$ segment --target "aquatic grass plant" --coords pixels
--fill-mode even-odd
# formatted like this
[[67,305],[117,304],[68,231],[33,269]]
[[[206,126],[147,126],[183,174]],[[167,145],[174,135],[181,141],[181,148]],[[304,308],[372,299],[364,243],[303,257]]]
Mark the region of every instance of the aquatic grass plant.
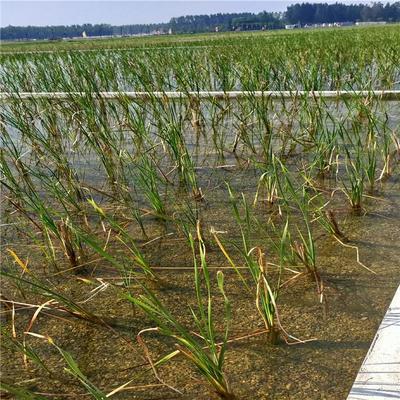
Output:
[[[23,343],[19,340],[18,340],[14,324],[11,329],[11,333],[4,325],[0,325],[0,329],[2,342],[2,346],[10,350],[14,349],[16,353],[20,353],[23,357],[25,366],[28,364],[28,360],[39,367],[47,371],[45,372],[50,372],[46,364],[43,359],[33,347],[27,343]],[[9,307],[13,307],[7,303]],[[15,307],[13,311],[15,314]]]
[[235,398],[231,391],[223,370],[230,323],[231,306],[224,290],[224,274],[219,270],[217,276],[218,290],[224,301],[224,323],[225,327],[221,340],[215,326],[212,306],[213,302],[211,284],[211,279],[206,259],[206,248],[200,230],[200,223],[197,227],[198,253],[193,237],[189,235],[190,245],[193,254],[194,274],[194,282],[196,298],[196,307],[190,309],[194,324],[198,332],[194,333],[188,328],[181,324],[177,318],[167,309],[153,292],[147,288],[143,286],[144,294],[136,297],[130,295],[126,298],[137,306],[156,324],[156,328],[146,329],[138,333],[138,340],[143,343],[141,337],[145,332],[154,331],[173,340],[177,346],[178,350],[169,354],[158,360],[157,365],[162,364],[178,353],[184,356],[208,382],[219,397],[223,399],[231,399]]
[[344,193],[348,199],[353,210],[357,214],[361,214],[366,181],[369,183],[369,191],[373,192],[377,180],[378,160],[377,153],[379,148],[384,155],[383,157],[383,167],[381,177],[387,173],[388,163],[390,164],[390,142],[387,124],[388,120],[386,111],[382,116],[377,107],[371,99],[356,99],[344,101],[351,114],[351,130],[341,126],[339,131],[342,141],[341,147],[344,153],[344,162],[346,173],[346,177],[341,179]]
[[[88,202],[100,216],[103,220],[108,222],[111,228],[117,235],[117,239],[126,247],[133,258],[134,265],[140,268],[143,273],[150,278],[154,279],[155,276],[150,266],[129,232],[114,218],[105,212],[93,199],[89,199]],[[94,238],[87,236],[89,235],[82,234],[82,239],[98,252],[102,256],[113,263],[113,265],[120,266],[119,262],[110,254],[106,252],[106,250],[97,243]]]
[[280,267],[273,275],[268,271],[265,255],[260,247],[251,247],[250,240],[250,228],[251,224],[250,209],[244,196],[242,193],[241,203],[243,210],[242,215],[239,209],[239,204],[231,187],[227,185],[229,195],[233,213],[238,227],[240,231],[241,239],[241,244],[232,243],[239,251],[244,260],[244,263],[251,275],[252,279],[252,285],[249,284],[237,264],[229,254],[226,248],[219,237],[216,230],[212,229],[212,234],[218,246],[232,267],[236,272],[245,286],[250,295],[254,297],[256,308],[265,325],[268,341],[273,344],[277,343],[281,327],[277,320],[277,301],[279,293],[281,269]]
[[67,365],[64,369],[64,371],[71,375],[80,382],[80,383],[86,390],[91,397],[97,400],[106,400],[109,396],[94,385],[83,373],[80,369],[77,363],[71,354],[63,349],[57,345],[51,337],[39,334],[33,332],[29,332],[29,335],[42,339],[44,339],[50,344],[55,347]]
[[15,385],[9,384],[5,382],[0,382],[0,390],[4,391],[6,393],[13,395],[17,398],[23,400],[43,400],[47,399],[47,397],[40,395],[37,394],[30,390]]
[[346,195],[355,214],[362,214],[362,207],[364,191],[364,185],[366,172],[365,171],[362,164],[362,156],[359,147],[357,147],[357,152],[353,159],[347,147],[345,147],[346,151],[345,166],[348,182],[342,180],[344,194]]
[[338,131],[336,118],[329,110],[329,105],[323,99],[319,100],[316,99],[315,102],[318,113],[320,115],[320,119],[314,133],[311,137],[311,141],[313,142],[313,160],[310,168],[317,168],[317,175],[320,177],[324,177],[332,172],[334,166],[336,161],[338,149]]
[[[382,146],[380,147],[380,151],[382,155],[383,166],[379,179],[383,179],[391,176],[393,169],[393,155],[396,154],[396,149],[393,153],[391,144],[393,142],[398,152],[399,144],[399,140],[395,132],[391,132],[385,125],[382,130]],[[387,124],[387,117],[386,122]]]
[[[9,200],[19,212],[28,221],[41,232],[45,240],[47,249],[46,254],[50,256],[54,264],[56,264],[54,246],[54,239],[58,240],[63,249],[72,269],[76,269],[80,265],[80,260],[83,256],[83,250],[80,241],[71,232],[68,226],[68,218],[64,219],[59,219],[54,212],[43,200],[33,185],[31,180],[25,180],[27,184],[21,185],[11,170],[11,169],[2,154],[0,166],[3,177],[1,181],[2,185],[9,191]],[[18,164],[22,171],[23,177],[27,172],[32,170],[21,166],[23,165],[20,161]]]
[[[27,334],[33,337],[46,340],[50,344],[57,349],[57,350],[66,364],[64,371],[79,381],[82,386],[93,399],[102,400],[109,398],[109,396],[94,385],[83,373],[71,354],[57,345],[51,337],[33,332],[27,332]],[[35,393],[27,389],[18,386],[12,385],[2,382],[0,388],[8,393],[14,394],[18,399],[34,400],[45,399],[48,395],[44,396]],[[12,339],[13,343],[15,343],[19,351],[25,354],[28,354],[30,359],[34,360],[36,362],[40,361],[39,366],[47,371],[51,375],[52,373],[34,351],[25,345],[20,344],[16,339]]]
[[184,133],[184,117],[182,113],[182,104],[178,101],[173,102],[166,99],[159,99],[152,96],[151,101],[153,114],[155,119],[155,123],[158,129],[157,136],[161,139],[167,150],[174,164],[174,168],[178,173],[180,187],[192,192],[195,199],[201,200],[203,197],[201,189],[198,185],[193,161],[188,149]]
[[274,169],[271,164],[267,164],[267,171],[262,173],[258,181],[257,190],[254,199],[253,206],[255,206],[259,199],[260,195],[265,193],[265,197],[262,198],[262,201],[265,201],[269,207],[273,206],[273,205],[277,199],[278,192],[277,191],[277,176]]
[[[39,165],[42,164],[44,159],[51,160],[51,165],[53,169],[53,175],[68,188],[69,197],[74,199],[74,206],[79,210],[79,203],[83,201],[84,196],[78,176],[73,170],[67,156],[67,151],[69,135],[63,128],[63,123],[58,121],[60,117],[57,106],[55,109],[47,101],[41,100],[34,100],[30,105],[23,102],[11,102],[11,110],[2,110],[2,116],[3,120],[7,126],[11,126],[19,132],[21,141],[16,145],[12,143],[18,139],[13,131],[11,134],[3,127],[4,139],[4,144],[9,150],[9,155],[13,155],[14,163],[17,165],[23,162],[22,158],[30,158],[35,160]],[[16,150],[19,146],[21,158],[17,157]],[[47,112],[39,112],[39,109],[43,109]],[[12,152],[10,146],[14,147]]]
[[45,282],[32,274],[30,274],[26,277],[19,274],[12,273],[7,271],[1,270],[0,275],[19,286],[23,291],[28,290],[34,293],[37,293],[58,303],[61,310],[77,318],[82,319],[99,324],[105,324],[102,320],[72,299],[58,292],[56,288],[52,287],[48,282]]
[[[8,133],[5,138],[7,153],[2,152],[1,157],[2,183],[8,192],[9,200],[27,220],[31,222],[34,228],[38,228],[47,242],[46,252],[56,269],[58,269],[54,239],[59,242],[68,261],[71,269],[78,273],[83,272],[86,258],[85,247],[90,247],[105,256],[107,254],[101,247],[97,238],[93,237],[93,229],[89,225],[87,208],[84,201],[87,196],[80,195],[78,200],[73,194],[77,192],[76,188],[64,184],[60,177],[40,160],[33,166],[23,161],[23,148],[18,148]],[[118,229],[125,239],[130,241],[129,246],[123,241],[124,245],[129,249],[134,256],[137,263],[141,268],[149,272],[149,268],[143,257],[127,232],[121,226],[114,223],[114,229]],[[114,261],[114,265],[118,265],[114,257],[108,255],[108,260]],[[43,189],[48,197],[43,196]],[[78,186],[80,193],[83,189]],[[57,203],[58,209],[53,206]]]
[[[144,90],[142,81],[151,83],[152,90],[181,90],[189,86],[193,89],[232,90],[242,87],[248,90],[292,90],[297,88],[336,90],[345,88],[351,90],[377,87],[394,88],[398,79],[397,61],[398,47],[398,33],[395,25],[377,28],[367,28],[365,37],[369,45],[358,41],[358,32],[353,29],[317,32],[302,32],[288,37],[280,32],[243,38],[244,33],[228,37],[224,35],[211,39],[204,36],[198,42],[188,38],[185,44],[171,44],[167,36],[162,39],[170,44],[155,43],[146,48],[141,48],[143,42],[155,38],[142,38],[136,43],[122,39],[111,41],[80,43],[67,42],[54,44],[30,43],[30,47],[53,47],[52,52],[10,53],[1,55],[7,68],[3,85],[20,91],[61,90],[68,84],[73,88],[92,85],[96,81],[96,89],[103,90],[125,89],[134,86],[136,90]],[[385,51],[374,51],[382,40],[386,41]],[[80,48],[84,51],[59,51],[59,48]],[[13,80],[9,70],[19,71],[18,76]],[[26,62],[33,59],[34,65]],[[334,53],[336,62],[331,61]],[[49,68],[53,63],[56,68]],[[316,49],[312,54],[310,48]]]
[[322,303],[323,299],[323,283],[317,265],[317,256],[315,244],[315,240],[311,223],[311,200],[308,193],[306,184],[308,180],[304,180],[302,186],[296,187],[290,176],[289,170],[278,157],[274,157],[273,162],[276,170],[280,177],[277,182],[279,193],[282,199],[288,217],[296,211],[300,212],[299,222],[295,226],[295,231],[297,238],[290,234],[291,242],[291,248],[295,256],[301,263],[306,270],[307,274],[315,280],[317,287],[317,292]]
[[182,202],[178,204],[178,210],[173,214],[173,220],[176,225],[178,230],[183,233],[186,240],[190,243],[190,236],[195,234],[197,228],[197,224],[201,219],[201,210],[198,201],[195,199],[188,198],[184,198]]
[[369,185],[369,189],[371,193],[374,191],[375,186],[377,177],[376,178],[377,168],[377,156],[376,152],[377,146],[376,142],[373,142],[368,144],[367,153],[366,167],[365,169],[366,173],[366,177],[368,181]]
[[166,214],[165,205],[161,194],[159,190],[159,186],[160,180],[158,176],[156,168],[153,161],[151,159],[146,153],[143,153],[140,160],[136,165],[137,174],[136,175],[136,181],[138,185],[151,205],[157,217],[162,219]]

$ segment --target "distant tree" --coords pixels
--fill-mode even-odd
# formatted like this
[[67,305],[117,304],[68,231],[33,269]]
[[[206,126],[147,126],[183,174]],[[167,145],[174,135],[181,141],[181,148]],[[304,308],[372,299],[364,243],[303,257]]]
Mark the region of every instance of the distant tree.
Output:
[[214,32],[217,26],[219,31],[231,31],[235,29],[246,30],[273,29],[282,28],[285,23],[299,24],[328,23],[350,21],[379,21],[400,22],[400,1],[396,2],[383,4],[379,2],[371,4],[355,4],[347,5],[339,3],[332,4],[322,3],[299,3],[288,6],[285,13],[272,13],[264,11],[257,14],[247,12],[239,13],[222,13],[207,15],[190,15],[173,18],[167,23],[151,24],[142,24],[115,26],[104,24],[90,24],[63,26],[46,26],[42,27],[30,26],[23,27],[9,26],[0,29],[0,40],[55,39],[79,37],[86,31],[87,37],[115,35],[132,35],[160,31],[167,32],[170,28],[173,33],[183,33]]
[[306,3],[289,5],[285,14],[287,22],[294,24],[295,23],[307,24],[316,23],[328,23],[350,21],[387,21],[396,22],[400,21],[400,2],[392,3],[388,3],[384,6],[381,2],[376,2],[370,5],[364,4],[352,5],[348,5],[337,3],[333,4],[321,3]]

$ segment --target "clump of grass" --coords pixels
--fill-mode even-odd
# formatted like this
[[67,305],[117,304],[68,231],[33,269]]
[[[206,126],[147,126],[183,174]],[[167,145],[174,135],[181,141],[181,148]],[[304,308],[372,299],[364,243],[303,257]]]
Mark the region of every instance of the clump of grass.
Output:
[[0,270],[0,276],[6,278],[15,283],[23,294],[29,293],[27,289],[34,293],[39,294],[54,301],[59,304],[59,308],[70,315],[80,319],[83,319],[96,324],[104,324],[103,320],[84,307],[79,304],[75,301],[67,296],[60,294],[59,291],[48,282],[46,282],[30,273],[27,277],[19,275],[2,270]]
[[158,187],[160,179],[159,178],[153,162],[147,154],[142,154],[140,161],[136,164],[137,174],[137,182],[139,186],[142,190],[145,196],[148,200],[152,207],[157,217],[162,218],[166,215],[165,205],[163,201]]
[[[134,265],[140,268],[143,273],[150,278],[155,279],[155,275],[146,259],[135,242],[134,238],[132,236],[124,226],[118,222],[115,218],[104,211],[93,199],[89,199],[88,202],[100,216],[105,221],[109,224],[112,230],[117,234],[117,238],[129,252],[133,258]],[[106,252],[104,248],[100,246],[96,238],[82,233],[81,238],[98,253],[120,269],[125,267],[119,263],[113,255]]]
[[369,143],[367,149],[367,156],[365,172],[366,172],[366,177],[368,181],[369,185],[369,190],[372,194],[373,193],[376,183],[377,161],[377,151],[376,153],[377,145],[375,141],[373,143]]
[[271,280],[265,260],[265,255],[260,247],[250,247],[250,230],[251,225],[250,210],[243,194],[242,196],[243,216],[241,216],[238,203],[232,190],[228,184],[228,190],[234,216],[241,234],[241,245],[235,244],[244,259],[245,264],[252,277],[252,287],[247,283],[243,275],[219,238],[216,231],[212,230],[213,237],[224,255],[230,264],[239,276],[251,296],[254,296],[256,308],[265,325],[268,342],[274,344],[278,343],[279,334],[282,330],[280,325],[277,320],[277,301],[279,293],[281,268],[278,269],[274,286],[271,285]]
[[0,382],[0,390],[5,391],[3,392],[16,396],[13,398],[16,398],[22,400],[44,400],[48,399],[47,397],[40,395],[37,394],[32,391],[25,388],[20,387],[13,384],[9,384],[4,382]]
[[362,168],[360,155],[359,152],[355,160],[352,160],[348,154],[346,161],[346,168],[348,183],[343,180],[343,191],[349,201],[353,211],[355,214],[360,215],[362,211],[363,198],[364,190],[365,170]]
[[[39,230],[46,244],[40,247],[47,249],[46,253],[57,269],[57,264],[55,247],[57,242],[61,245],[71,268],[78,273],[82,271],[81,266],[85,258],[84,250],[80,241],[69,228],[69,212],[65,211],[66,217],[60,217],[60,213],[55,211],[43,198],[33,182],[35,173],[21,162],[19,163],[21,175],[29,178],[22,178],[23,182],[17,177],[3,155],[0,156],[0,169],[3,175],[1,183],[8,191],[7,196],[8,200],[30,225],[30,229]],[[65,201],[61,196],[62,192],[55,188],[54,192],[62,205],[65,205]]]
[[[156,332],[173,340],[178,350],[169,354],[158,361],[158,365],[168,360],[179,353],[187,359],[207,381],[221,399],[234,399],[235,397],[231,391],[226,377],[223,371],[227,341],[228,341],[230,314],[230,303],[224,291],[224,274],[218,270],[217,277],[218,289],[224,300],[225,331],[220,342],[215,327],[212,304],[211,280],[206,259],[206,248],[200,232],[200,224],[197,228],[198,250],[197,254],[193,237],[189,235],[190,245],[192,249],[194,266],[194,278],[196,298],[196,309],[190,308],[194,323],[198,331],[194,333],[188,328],[181,324],[175,316],[166,308],[152,291],[144,287],[145,294],[135,297],[129,295],[127,299],[140,308],[156,324],[156,328],[150,329]],[[206,302],[203,296],[202,280],[205,286]],[[146,329],[138,334],[138,339],[145,332],[150,330]],[[198,255],[200,259],[200,266],[197,260]]]
[[[34,348],[25,342],[24,344],[18,340],[14,324],[10,333],[6,327],[2,325],[0,327],[2,343],[4,347],[15,351],[23,356],[25,367],[28,363],[28,360],[39,367],[47,371],[45,372],[50,372],[46,364],[43,359]],[[15,309],[12,311],[15,312]]]
[[311,202],[305,184],[297,188],[294,184],[287,168],[280,159],[274,156],[274,162],[276,170],[282,177],[278,180],[279,193],[283,200],[283,204],[288,214],[293,213],[293,202],[300,215],[300,222],[296,226],[296,232],[299,239],[291,241],[291,246],[293,253],[306,269],[307,273],[315,279],[318,294],[322,303],[323,297],[323,285],[321,277],[317,267],[317,259],[315,243],[310,217],[311,212],[310,208]]
[[50,344],[55,347],[60,354],[67,365],[67,367],[63,370],[78,380],[80,383],[86,390],[89,395],[96,400],[104,400],[108,399],[108,395],[102,391],[87,378],[81,370],[71,354],[63,349],[57,345],[51,337],[31,332],[29,332],[29,335],[42,339],[44,339]]
[[292,244],[293,252],[298,259],[303,265],[306,269],[307,273],[315,280],[317,286],[317,290],[321,303],[323,299],[323,283],[319,272],[317,268],[316,259],[316,253],[314,240],[310,226],[310,224],[306,216],[304,216],[304,223],[306,230],[305,235],[298,227],[298,234],[300,238],[297,242],[296,239]]
[[253,205],[255,205],[259,199],[260,193],[265,193],[265,197],[262,199],[266,202],[269,207],[272,207],[275,202],[277,198],[277,177],[275,173],[271,167],[269,170],[265,172],[261,175],[259,179],[256,193]]

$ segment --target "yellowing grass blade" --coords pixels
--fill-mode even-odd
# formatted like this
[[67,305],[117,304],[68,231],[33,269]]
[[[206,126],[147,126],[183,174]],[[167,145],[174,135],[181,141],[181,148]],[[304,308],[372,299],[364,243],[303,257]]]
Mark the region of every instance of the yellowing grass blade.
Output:
[[24,273],[26,273],[24,272],[30,273],[30,272],[27,266],[28,264],[28,262],[24,263],[19,257],[12,249],[8,248],[7,249],[7,250],[11,255],[16,263],[21,267]]

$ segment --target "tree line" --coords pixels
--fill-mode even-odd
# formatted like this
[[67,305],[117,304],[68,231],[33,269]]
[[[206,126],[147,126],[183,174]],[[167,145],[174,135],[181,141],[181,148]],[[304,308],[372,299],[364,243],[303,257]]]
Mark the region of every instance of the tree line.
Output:
[[331,4],[323,3],[309,4],[311,3],[296,4],[288,6],[285,15],[285,19],[292,24],[299,23],[303,25],[308,24],[330,23],[339,22],[354,22],[358,21],[362,22],[375,21],[379,21],[396,22],[400,21],[400,2],[396,2],[391,4],[375,3],[370,5],[364,4],[355,4],[347,5],[339,3]]
[[290,5],[285,12],[236,13],[221,13],[209,15],[191,15],[172,18],[168,23],[146,24],[138,24],[115,26],[107,24],[91,24],[60,26],[27,26],[23,27],[11,26],[0,28],[0,36],[1,40],[55,39],[79,37],[84,34],[89,37],[100,36],[147,34],[156,32],[165,33],[171,32],[176,33],[195,33],[217,31],[276,29],[283,28],[285,24],[312,24],[342,22],[359,22],[376,21],[400,22],[400,1],[393,3],[354,4],[348,5],[337,3],[333,4],[321,3],[306,3]]

